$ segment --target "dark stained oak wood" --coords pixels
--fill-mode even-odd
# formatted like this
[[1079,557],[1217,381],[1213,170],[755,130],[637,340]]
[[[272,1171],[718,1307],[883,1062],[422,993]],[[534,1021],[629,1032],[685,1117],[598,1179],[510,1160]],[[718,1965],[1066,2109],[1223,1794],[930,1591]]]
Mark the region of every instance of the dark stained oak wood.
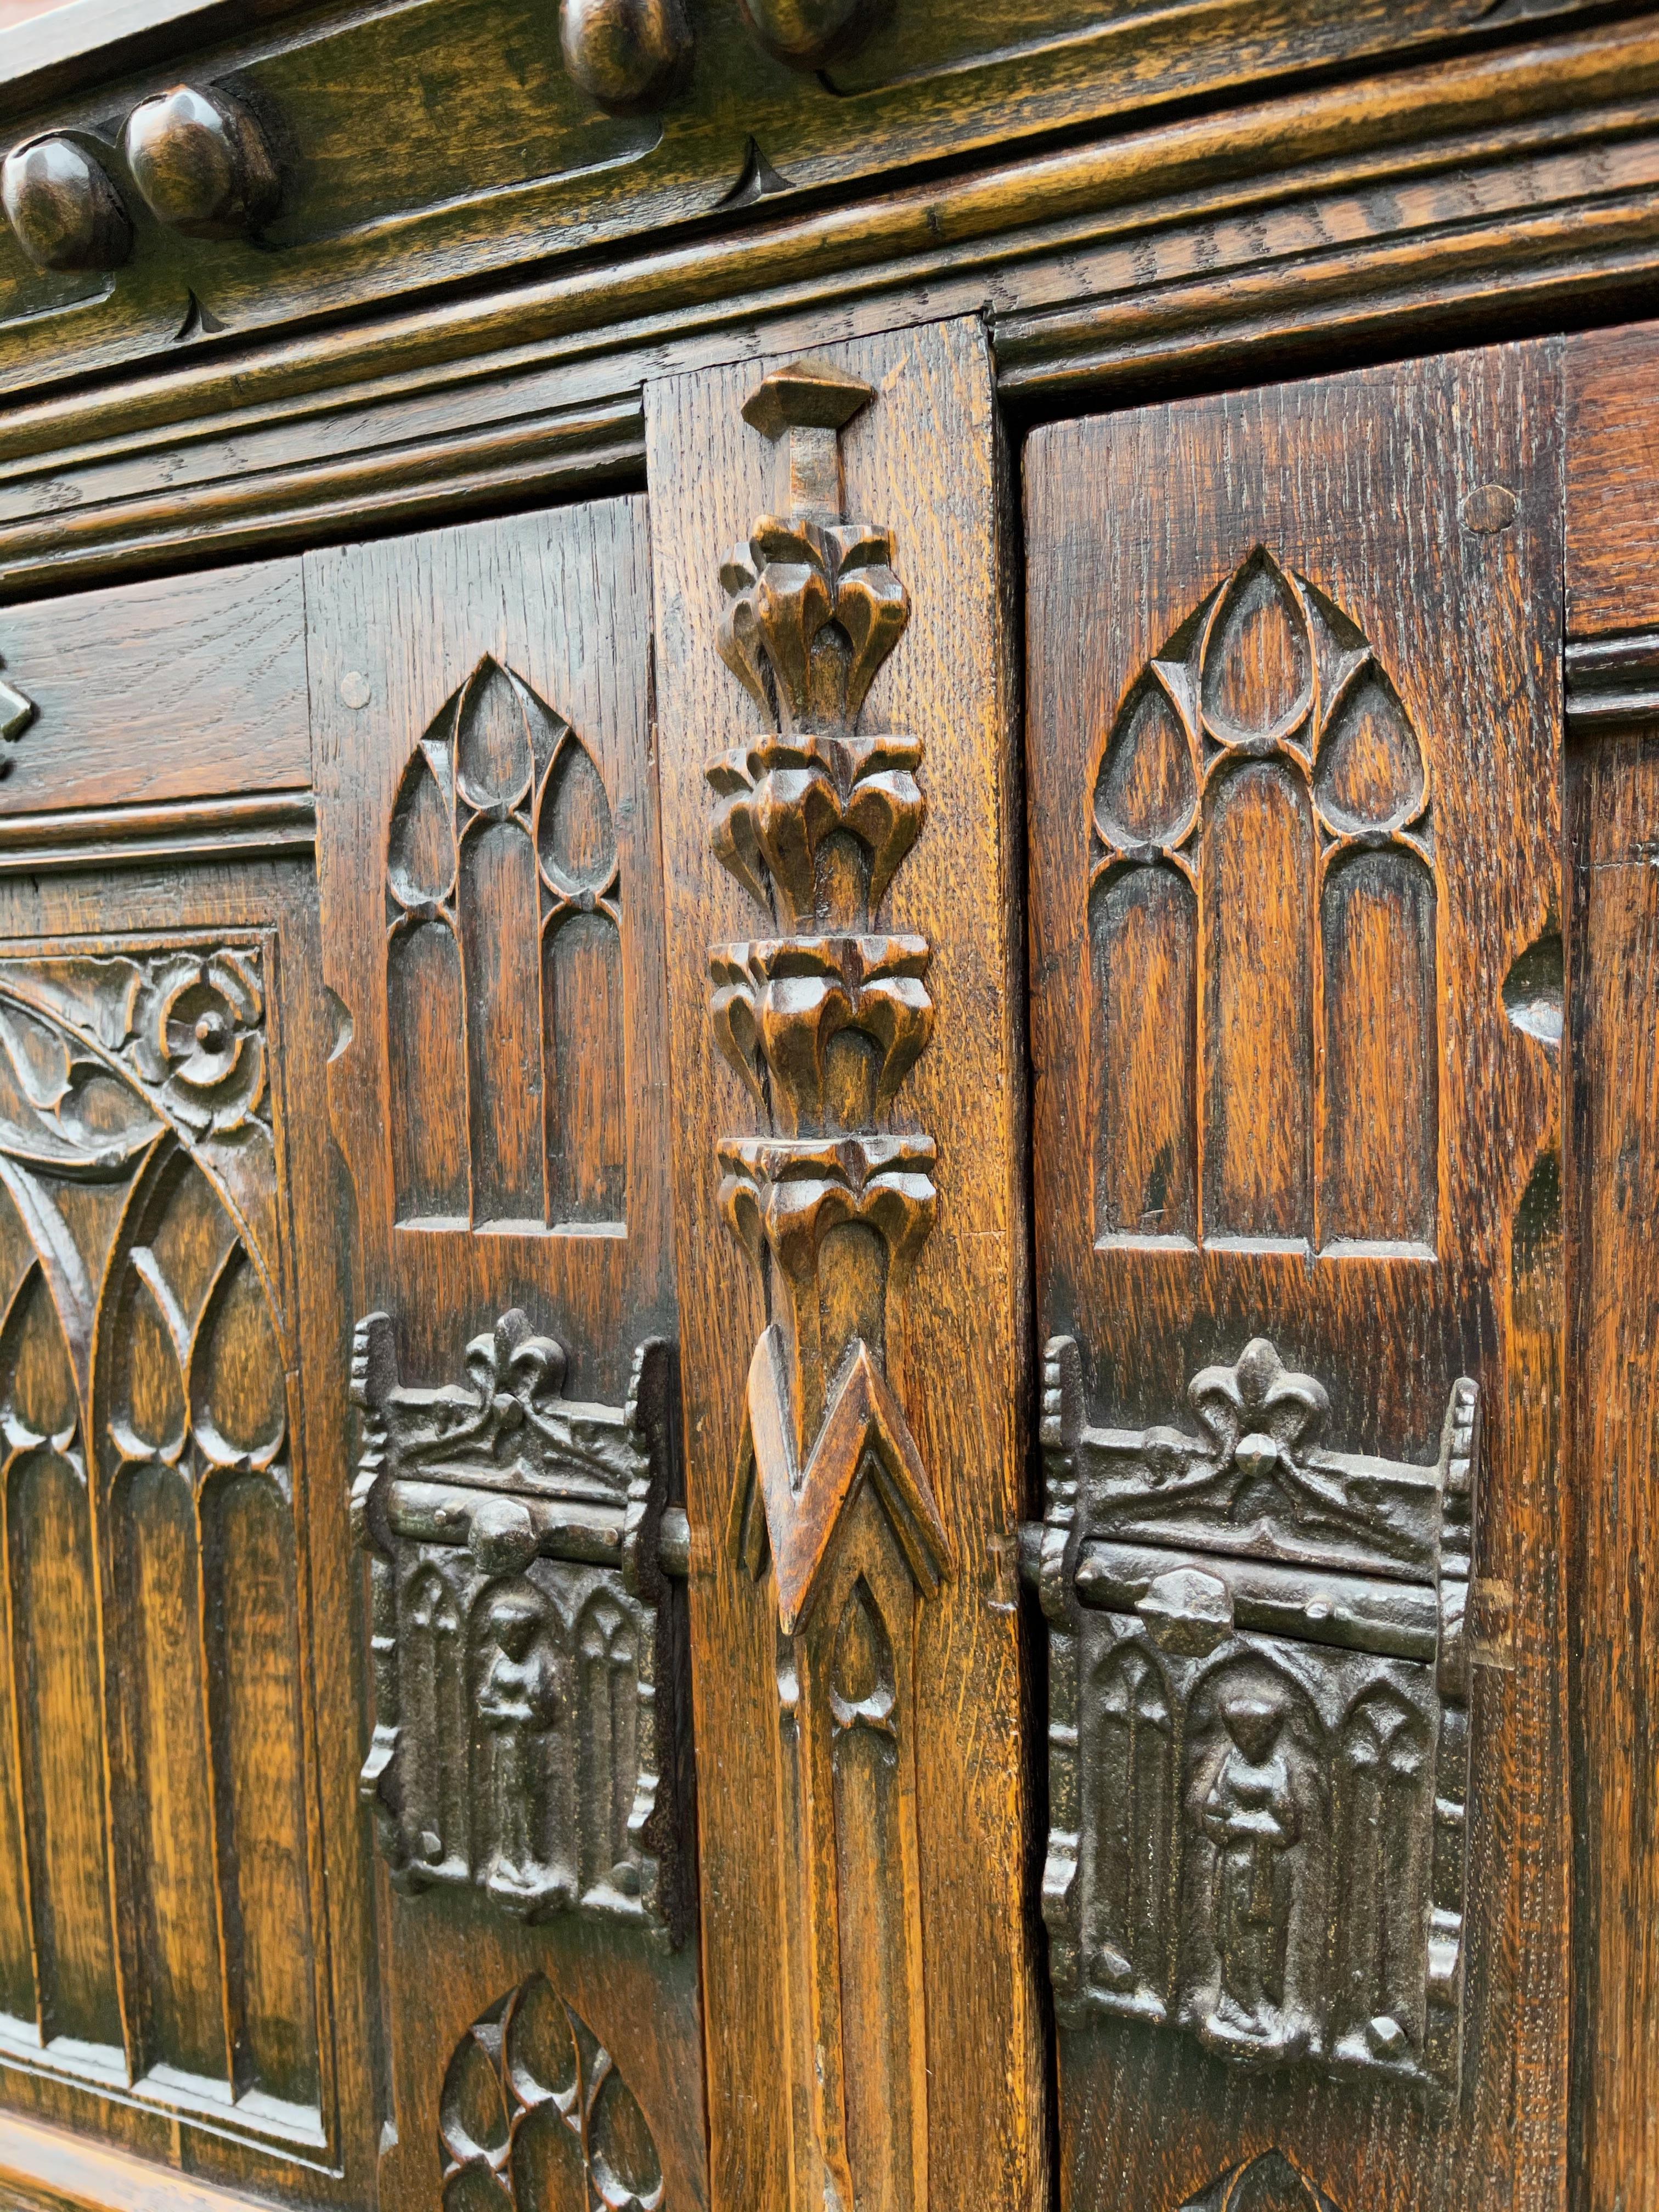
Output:
[[1659,326],[1640,324],[1613,331],[1582,334],[1567,340],[1565,360],[1566,452],[1565,559],[1569,629],[1575,638],[1651,628],[1659,619],[1659,528],[1652,497],[1659,475],[1659,447],[1650,400],[1659,370]]
[[100,161],[72,140],[60,136],[37,140],[11,151],[0,169],[0,200],[21,251],[39,268],[54,270],[109,270],[121,266],[131,252],[132,228],[118,195]]
[[1281,91],[1238,109],[1164,120],[1073,146],[807,208],[764,194],[737,234],[652,240],[629,257],[461,300],[414,305],[372,325],[240,341],[228,360],[185,348],[161,370],[84,394],[46,392],[9,408],[0,428],[0,549],[12,591],[47,588],[250,547],[454,518],[459,506],[529,502],[643,477],[639,383],[668,368],[820,343],[825,335],[992,307],[1001,386],[1051,407],[1067,392],[1124,394],[1170,377],[1250,381],[1273,363],[1361,345],[1410,350],[1413,327],[1482,337],[1497,313],[1558,321],[1567,300],[1581,315],[1653,266],[1658,52],[1651,18],[1638,18],[1358,81]]
[[1573,750],[1569,760],[1571,886],[1568,1029],[1572,1050],[1565,1216],[1572,1258],[1573,1378],[1574,1781],[1578,1891],[1573,2203],[1586,2209],[1650,2203],[1659,2187],[1659,2143],[1651,2089],[1659,1979],[1651,1934],[1659,1882],[1650,1720],[1656,1688],[1652,1629],[1656,1393],[1653,1340],[1656,1298],[1652,1128],[1659,1109],[1653,1013],[1659,943],[1659,877],[1653,857],[1659,830],[1659,744],[1651,726],[1630,723]]
[[0,817],[142,799],[147,802],[302,788],[311,781],[311,744],[306,678],[303,586],[297,560],[227,568],[185,581],[145,581],[76,599],[9,608],[0,619],[6,678],[33,704],[35,715],[15,742],[0,748]]
[[[1120,2190],[1171,2211],[1259,2154],[1278,2151],[1334,2204],[1559,2206],[1565,2180],[1569,1897],[1562,1406],[1565,1329],[1558,1054],[1527,979],[1559,946],[1562,901],[1559,348],[1540,343],[1044,428],[1026,447],[1036,1251],[1043,1328],[1079,1340],[1090,1419],[1125,1428],[1178,1417],[1190,1376],[1261,1335],[1329,1391],[1328,1437],[1340,1450],[1431,1457],[1455,1379],[1480,1381],[1486,1402],[1472,1598],[1474,1669],[1461,2091],[1454,2100],[1280,2064],[1248,2072],[1206,2053],[1188,2033],[1104,2021],[1060,2037],[1062,2201],[1078,2208],[1115,2203]],[[1287,755],[1249,753],[1250,732],[1273,725],[1316,747],[1309,798]],[[1231,756],[1206,735],[1184,784],[1177,695],[1245,752]],[[1133,886],[1168,879],[1176,896],[1161,908],[1121,903]],[[1330,698],[1337,669],[1369,649],[1368,676]],[[1196,927],[1198,981],[1165,958]],[[1507,526],[1486,527],[1500,501],[1469,497],[1492,484],[1514,495]],[[1196,917],[1180,905],[1182,865],[1196,872]],[[1171,1208],[1183,1150],[1196,1195]],[[1151,1019],[1128,1018],[1146,990],[1159,994]],[[1365,831],[1346,860],[1334,837]]]
[[[360,1964],[371,1943],[371,1889],[354,1806],[353,1745],[336,1718],[355,1704],[343,1438],[326,1387],[349,1335],[338,1237],[340,1184],[321,1090],[331,1034],[326,1007],[303,983],[319,963],[310,867],[293,857],[195,867],[150,864],[103,879],[9,877],[0,890],[0,956],[13,1042],[27,1009],[86,1052],[108,1051],[131,1097],[153,1100],[167,1134],[56,1194],[50,1164],[19,1181],[15,1101],[5,1218],[6,1391],[13,1418],[58,1393],[89,1392],[96,1422],[82,1535],[72,1489],[50,1471],[8,1486],[5,1821],[12,1839],[0,1911],[10,2027],[0,2059],[5,2101],[18,2120],[3,2148],[22,2202],[146,2202],[139,2160],[183,2169],[205,2203],[216,2182],[327,2203],[362,2203],[375,2133],[372,2037]],[[27,1980],[59,2030],[113,2033],[115,2051],[31,2050],[15,2024]],[[27,1273],[27,1251],[64,1252],[53,1219],[91,1260],[100,1319],[89,1344],[73,1267]],[[67,1626],[96,1597],[88,1698]],[[141,978],[128,1036],[111,1002]],[[17,1942],[20,1910],[33,1915],[33,1958]],[[82,2130],[73,2150],[40,2121]],[[79,1911],[55,1917],[80,1883]]]
[[155,218],[188,238],[221,239],[258,232],[276,212],[283,191],[280,167],[264,127],[245,104],[229,93],[183,84],[140,102],[126,120],[122,145],[134,183]]
[[[261,21],[262,9],[185,35],[152,33],[142,60],[121,40],[105,70],[82,57],[71,88],[25,76],[0,89],[0,108],[21,137],[119,124],[180,80],[253,105],[280,134],[292,189],[262,240],[203,240],[143,221],[132,260],[112,283],[40,276],[17,251],[0,249],[0,379],[20,382],[161,358],[179,339],[281,328],[296,314],[364,307],[397,295],[418,261],[422,285],[527,270],[543,257],[622,245],[690,222],[739,225],[753,197],[836,190],[921,162],[983,157],[1018,137],[1109,124],[1165,104],[1490,37],[1477,0],[1368,0],[1336,12],[1319,0],[1179,0],[1168,9],[1100,12],[1074,0],[1026,0],[936,27],[935,11],[825,0],[755,0],[752,27],[738,5],[694,9],[697,59],[687,91],[660,113],[607,115],[564,68],[556,13],[536,0],[368,0],[366,4]],[[1571,26],[1583,0],[1524,0],[1515,17]]]
[[[842,435],[848,513],[889,525],[912,609],[907,631],[873,686],[863,724],[919,738],[927,820],[882,904],[883,925],[928,938],[933,1037],[878,1127],[927,1130],[938,1143],[939,1221],[889,1319],[889,1374],[937,1498],[951,1564],[939,1594],[916,1607],[914,1655],[916,1866],[887,1863],[896,1916],[920,1910],[926,1997],[929,2199],[1029,2204],[1044,2188],[1039,2017],[1024,1893],[1028,1783],[1018,1736],[1022,1693],[1015,1526],[1022,1499],[1028,1390],[1016,913],[1001,467],[987,349],[975,324],[957,321],[815,351],[813,358],[866,381],[878,395]],[[792,2203],[790,2106],[779,2056],[790,2047],[785,1959],[801,1893],[781,1879],[776,1845],[776,1596],[728,1548],[746,1375],[764,1317],[750,1273],[717,1210],[716,1140],[755,1127],[738,1076],[720,1058],[708,1023],[708,948],[755,933],[755,908],[709,849],[708,763],[756,731],[757,711],[718,653],[723,555],[777,499],[773,447],[742,418],[756,375],[742,365],[665,382],[647,392],[674,1122],[673,1174],[686,1420],[713,2193],[721,2205]],[[994,2051],[995,2094],[961,2094]],[[878,2054],[856,2045],[851,2059],[866,2086]]]
[[[623,1408],[639,1346],[675,1337],[659,805],[648,720],[650,583],[644,501],[634,497],[307,556],[308,660],[315,740],[322,969],[336,1030],[328,1069],[331,1128],[352,1180],[351,1292],[357,1315],[385,1314],[398,1373],[422,1389],[482,1387],[486,1406],[532,1389],[511,1361],[527,1332],[567,1354],[561,1396]],[[514,2093],[490,2052],[490,2033],[523,2009],[538,2094],[562,2087],[562,1999],[607,2052],[639,2110],[673,2201],[694,2207],[707,2201],[696,1935],[556,1911],[529,1925],[489,1896],[484,1843],[500,1815],[465,1796],[452,1815],[480,1838],[477,1887],[381,1886],[376,1939],[389,2121],[377,2182],[386,2212],[433,2204],[476,2117]],[[490,1615],[477,1606],[457,1693],[477,1701]],[[521,2208],[560,2182],[556,2143],[523,2179]],[[523,1564],[505,1523],[499,1558],[484,1538],[472,1548],[491,1577]],[[439,1704],[426,1726],[447,1744],[468,1723]],[[464,1793],[483,1788],[483,1765],[450,1747]],[[567,1724],[552,1754],[556,1772],[574,1764],[575,1729]],[[385,1404],[386,1389],[359,1376],[359,1402]],[[412,1753],[422,1749],[420,1710],[411,1688]],[[378,1697],[398,1680],[377,1661]]]

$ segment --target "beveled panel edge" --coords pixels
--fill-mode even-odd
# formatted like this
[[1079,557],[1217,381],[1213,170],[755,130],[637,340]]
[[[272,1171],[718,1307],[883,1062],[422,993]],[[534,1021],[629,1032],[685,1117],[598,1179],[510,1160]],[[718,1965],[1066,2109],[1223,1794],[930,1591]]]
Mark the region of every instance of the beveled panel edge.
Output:
[[0,876],[199,860],[247,859],[294,852],[309,854],[314,846],[315,804],[309,789],[177,801],[165,804],[106,806],[0,817]]

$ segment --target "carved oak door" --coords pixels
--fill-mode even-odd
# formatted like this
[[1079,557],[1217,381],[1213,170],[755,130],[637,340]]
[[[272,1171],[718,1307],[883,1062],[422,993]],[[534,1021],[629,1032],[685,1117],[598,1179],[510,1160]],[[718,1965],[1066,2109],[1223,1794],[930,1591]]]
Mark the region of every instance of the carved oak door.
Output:
[[1559,469],[1554,348],[1510,348],[1038,430],[1025,448],[1036,1252],[1044,1371],[1042,1595],[1049,1626],[1048,1850],[1042,1894],[1059,2032],[1063,2199],[1073,2207],[1554,2207],[1564,2193],[1567,1899],[1561,1480]]
[[644,501],[632,497],[308,557],[306,568],[323,958],[337,1028],[328,1069],[331,1121],[350,1176],[357,1460],[351,1517],[371,1595],[373,1733],[358,1786],[387,1870],[377,1944],[386,2101],[377,2180],[380,2206],[639,2212],[707,2203],[687,1734],[684,1515],[672,1490],[678,1460],[662,1001],[662,896],[649,722],[649,562]]

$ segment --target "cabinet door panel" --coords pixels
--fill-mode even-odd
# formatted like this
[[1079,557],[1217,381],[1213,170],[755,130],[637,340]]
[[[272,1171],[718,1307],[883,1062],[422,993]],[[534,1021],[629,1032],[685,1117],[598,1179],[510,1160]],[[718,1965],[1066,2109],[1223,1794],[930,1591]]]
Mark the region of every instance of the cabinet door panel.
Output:
[[1051,1627],[1051,1824],[1044,1895],[1057,1999],[1065,2201],[1178,2206],[1555,2205],[1564,2190],[1567,1899],[1561,1468],[1559,475],[1554,348],[1513,348],[1041,429],[1027,445],[1030,782],[1037,1295],[1049,1346],[1044,1595]]
[[9,2119],[0,2130],[0,2194],[47,2178],[117,2203],[175,2188],[167,2169],[318,2203],[363,2202],[376,2122],[361,1983],[369,1949],[369,1896],[351,1794],[349,1610],[336,1565],[348,1541],[343,1439],[326,1394],[347,1339],[337,1287],[337,1180],[326,1138],[314,886],[307,866],[294,860],[9,878],[0,889],[0,2094],[15,2115],[75,2128],[84,2147]]
[[355,1192],[358,1536],[368,1559],[374,1723],[360,1788],[381,1843],[380,1986],[390,2073],[380,2203],[587,2206],[703,2203],[703,2106],[685,1727],[688,1695],[682,1592],[665,1574],[661,1527],[676,1458],[673,1279],[668,1243],[661,893],[648,712],[648,550],[643,501],[628,499],[307,556],[306,569],[325,981],[336,1018],[330,1114]]

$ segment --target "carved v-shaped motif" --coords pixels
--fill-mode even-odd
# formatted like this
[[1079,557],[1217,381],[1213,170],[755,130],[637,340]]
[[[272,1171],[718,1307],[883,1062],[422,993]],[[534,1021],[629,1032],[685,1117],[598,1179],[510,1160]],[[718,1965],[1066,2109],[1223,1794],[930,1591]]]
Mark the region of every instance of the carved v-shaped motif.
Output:
[[763,1331],[752,1356],[747,1388],[744,1454],[734,1497],[732,1544],[757,1579],[765,1571],[769,1549],[776,1581],[781,1625],[785,1634],[794,1632],[808,1613],[823,1568],[834,1551],[837,1531],[863,1478],[872,1480],[921,1591],[933,1596],[946,1571],[947,1542],[930,1485],[902,1411],[865,1341],[860,1340],[839,1389],[828,1408],[804,1470],[797,1468],[781,1336],[775,1325]]

